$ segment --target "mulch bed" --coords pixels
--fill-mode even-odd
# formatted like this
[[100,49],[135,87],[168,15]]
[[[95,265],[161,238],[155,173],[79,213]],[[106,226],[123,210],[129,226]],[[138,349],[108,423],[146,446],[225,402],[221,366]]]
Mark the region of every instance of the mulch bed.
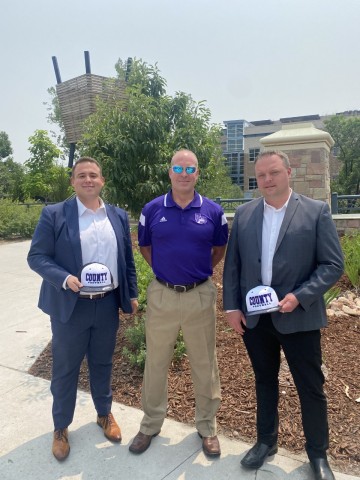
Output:
[[[360,378],[359,363],[360,341],[360,317],[344,317],[330,321],[327,329],[323,330],[322,341],[324,368],[326,379],[325,389],[328,397],[328,404],[330,435],[330,460],[335,469],[360,476]],[[217,417],[219,433],[251,443],[256,439],[255,411],[256,407],[253,372],[241,337],[230,329],[224,318],[221,299],[222,289],[221,280],[222,262],[215,270],[213,279],[218,287],[217,349],[222,388],[222,402]],[[285,360],[283,359],[280,375],[280,400],[279,404],[280,424],[279,445],[294,453],[304,452],[304,439],[301,422],[300,407],[297,394]],[[122,354],[122,350],[126,343],[124,332],[133,322],[131,315],[121,319],[114,359],[113,384],[114,401],[141,409],[140,397],[142,373],[139,369],[130,365],[128,361]],[[180,362],[171,366],[169,373],[169,396],[168,417],[194,426],[194,395],[188,360],[185,356]],[[30,373],[43,378],[50,379],[51,373],[51,348],[49,344],[30,369]],[[81,371],[79,385],[82,390],[89,391],[85,361]],[[350,289],[349,283],[344,276],[338,284],[343,290]]]

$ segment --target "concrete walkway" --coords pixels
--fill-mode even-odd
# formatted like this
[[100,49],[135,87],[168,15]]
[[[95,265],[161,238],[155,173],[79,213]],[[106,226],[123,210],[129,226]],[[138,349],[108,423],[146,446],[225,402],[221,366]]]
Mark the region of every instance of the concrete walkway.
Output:
[[[245,471],[238,462],[250,445],[220,436],[222,451],[220,459],[209,461],[202,452],[200,440],[194,428],[167,419],[160,435],[154,439],[149,450],[139,456],[131,454],[127,447],[138,430],[142,414],[139,410],[115,403],[112,410],[122,429],[123,439],[121,444],[114,445],[105,439],[101,430],[95,422],[96,414],[89,394],[79,391],[74,421],[70,428],[71,453],[68,459],[60,464],[51,454],[52,432],[53,428],[51,414],[52,399],[48,381],[28,375],[27,371],[50,340],[51,335],[48,317],[36,307],[40,283],[40,278],[27,267],[26,258],[30,241],[0,244],[0,257],[2,286],[0,300],[0,388],[1,410],[0,451],[0,480],[162,480],[234,480],[240,478],[246,480],[270,480],[274,479],[311,480],[313,476],[305,456],[296,456],[282,449],[257,471]],[[335,472],[336,480],[360,480],[360,478]]]

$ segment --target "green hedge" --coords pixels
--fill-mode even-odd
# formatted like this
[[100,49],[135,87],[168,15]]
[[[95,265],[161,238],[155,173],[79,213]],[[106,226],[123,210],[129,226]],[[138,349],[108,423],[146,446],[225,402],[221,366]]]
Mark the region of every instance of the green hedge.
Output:
[[42,204],[36,205],[30,205],[30,202],[26,205],[2,199],[0,202],[0,238],[3,239],[26,238],[31,238],[41,213],[43,206]]
[[351,283],[355,288],[360,288],[360,232],[358,232],[350,235],[345,235],[341,240],[342,249],[344,254],[345,264],[345,272]]

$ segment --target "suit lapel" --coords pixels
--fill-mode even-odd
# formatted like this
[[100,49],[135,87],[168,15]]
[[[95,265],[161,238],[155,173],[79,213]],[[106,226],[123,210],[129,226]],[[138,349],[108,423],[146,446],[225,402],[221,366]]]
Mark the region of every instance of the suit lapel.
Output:
[[280,245],[287,230],[292,219],[299,204],[298,199],[298,195],[294,193],[292,193],[290,197],[289,202],[287,206],[283,221],[280,229],[275,251],[276,252]]
[[80,238],[78,210],[76,198],[73,198],[65,203],[65,212],[66,222],[69,233],[69,238],[74,256],[76,264],[77,271],[80,271],[82,264],[82,254]]

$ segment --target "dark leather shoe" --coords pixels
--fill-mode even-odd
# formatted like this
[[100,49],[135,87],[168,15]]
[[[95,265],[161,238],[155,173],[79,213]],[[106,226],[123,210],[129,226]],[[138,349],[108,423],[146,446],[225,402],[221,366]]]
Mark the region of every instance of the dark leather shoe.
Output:
[[202,440],[202,446],[204,453],[208,456],[214,457],[219,456],[221,455],[221,451],[219,441],[217,436],[207,437],[203,437],[198,431],[198,434]]
[[137,435],[134,438],[130,446],[129,445],[129,450],[133,453],[140,454],[146,451],[150,445],[153,437],[157,436],[160,432],[158,432],[152,435],[147,435],[139,431]]
[[62,461],[66,459],[69,454],[70,450],[70,446],[68,440],[68,429],[66,428],[64,429],[59,429],[54,431],[53,443],[52,448],[52,452],[55,457],[58,461]]
[[261,467],[268,456],[274,455],[278,451],[278,447],[277,443],[272,446],[267,445],[259,442],[257,442],[247,453],[243,459],[241,460],[241,464],[246,468],[253,469],[257,469]]
[[335,480],[335,478],[328,462],[326,458],[318,458],[310,461],[310,464],[314,474],[316,480]]
[[103,429],[105,437],[111,441],[116,442],[120,442],[122,437],[121,436],[121,432],[120,428],[114,418],[113,414],[111,412],[107,415],[103,416],[98,415],[97,418],[97,424]]

